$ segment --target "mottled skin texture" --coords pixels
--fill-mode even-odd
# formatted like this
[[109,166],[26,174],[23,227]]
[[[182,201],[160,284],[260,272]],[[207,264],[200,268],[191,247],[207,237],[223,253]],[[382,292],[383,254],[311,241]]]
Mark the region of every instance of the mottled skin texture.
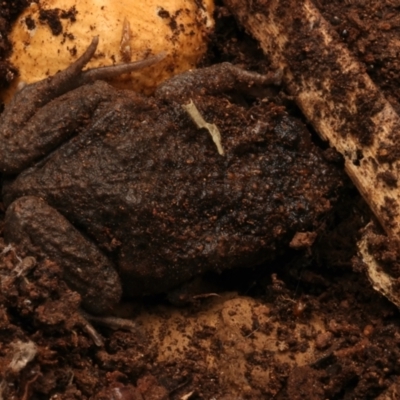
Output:
[[[3,199],[8,206],[5,230],[7,240],[24,246],[29,252],[44,254],[65,267],[65,280],[82,294],[85,307],[93,312],[105,312],[121,296],[120,276],[124,293],[132,296],[166,291],[207,270],[221,271],[228,268],[253,265],[272,258],[284,250],[297,231],[315,230],[330,207],[341,181],[341,174],[334,166],[324,161],[320,151],[311,143],[309,133],[300,122],[287,116],[283,108],[266,102],[246,108],[232,103],[224,92],[273,83],[279,76],[272,74],[264,76],[243,71],[226,63],[175,77],[161,86],[154,97],[144,97],[136,93],[114,89],[104,82],[85,83],[71,91],[65,90],[40,107],[39,114],[33,113],[27,125],[36,124],[22,144],[14,132],[11,141],[2,133],[6,128],[0,124],[0,150],[9,145],[11,163],[0,166],[8,174],[23,171],[4,188]],[[207,121],[220,127],[225,155],[220,156],[207,131],[197,128],[182,107],[192,99]],[[27,164],[38,160],[36,164],[24,170]],[[29,148],[35,148],[33,157],[29,155]],[[17,158],[25,159],[18,166]]]

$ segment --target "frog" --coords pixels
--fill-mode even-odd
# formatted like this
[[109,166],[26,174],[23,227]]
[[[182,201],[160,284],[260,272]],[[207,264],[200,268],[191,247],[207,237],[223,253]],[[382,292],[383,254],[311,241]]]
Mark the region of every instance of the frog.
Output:
[[[250,92],[257,87],[279,87],[281,75],[276,71],[261,73],[246,70],[227,62],[184,72],[161,83],[152,96],[110,86],[104,79],[138,68],[144,69],[164,56],[153,56],[138,63],[84,70],[85,65],[95,54],[98,38],[94,38],[85,52],[72,64],[52,77],[27,86],[18,92],[0,116],[0,171],[3,177],[2,199],[6,209],[4,225],[4,239],[27,254],[51,260],[61,266],[66,284],[81,295],[83,308],[94,314],[107,314],[123,297],[137,297],[170,291],[208,271],[219,273],[228,269],[249,267],[267,262],[286,252],[293,237],[300,232],[316,231],[337,200],[343,181],[341,169],[325,158],[323,152],[311,139],[311,135],[303,122],[289,115],[284,106],[264,97],[248,100],[239,94]],[[197,114],[220,132],[219,147],[208,130],[198,126],[186,106],[193,103]]]

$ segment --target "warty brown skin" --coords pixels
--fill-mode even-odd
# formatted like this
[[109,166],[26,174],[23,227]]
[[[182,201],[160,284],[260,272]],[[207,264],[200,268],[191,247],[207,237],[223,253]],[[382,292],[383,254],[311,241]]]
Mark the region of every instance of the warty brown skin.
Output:
[[[21,172],[3,188],[3,200],[8,207],[5,225],[6,240],[23,246],[28,252],[49,257],[65,268],[65,280],[82,295],[84,308],[96,313],[106,312],[121,297],[121,281],[123,292],[129,296],[164,292],[208,270],[219,271],[229,268],[250,266],[273,258],[284,251],[296,232],[316,229],[336,198],[342,177],[338,168],[324,160],[320,150],[311,142],[309,133],[302,123],[288,116],[284,109],[266,101],[245,107],[232,103],[224,93],[257,85],[268,85],[280,79],[276,74],[261,75],[243,71],[229,64],[222,64],[178,75],[161,85],[153,98],[127,91],[118,90],[101,81],[82,85],[62,94],[58,93],[38,110],[25,124],[36,123],[27,143],[20,146],[21,151],[33,166],[25,169],[26,161],[19,168],[12,159],[10,173]],[[217,125],[221,133],[225,155],[221,156],[207,131],[197,128],[183,107],[191,98],[206,121]],[[0,150],[8,139],[0,136]],[[49,138],[43,147],[43,130]],[[35,148],[33,157],[29,155],[29,147]],[[18,144],[11,150],[18,154]],[[33,102],[41,103],[33,94]],[[38,153],[47,153],[43,159]]]

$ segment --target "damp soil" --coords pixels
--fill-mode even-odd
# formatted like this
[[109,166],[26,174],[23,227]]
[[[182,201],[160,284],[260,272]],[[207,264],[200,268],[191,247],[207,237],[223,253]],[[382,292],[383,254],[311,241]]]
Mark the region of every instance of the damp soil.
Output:
[[[38,260],[0,241],[0,399],[135,399],[140,400],[173,399],[375,399],[398,398],[400,391],[400,342],[398,309],[374,290],[358,266],[356,246],[359,231],[371,218],[369,210],[348,179],[343,176],[340,197],[312,234],[300,237],[275,260],[256,267],[209,274],[173,295],[149,297],[123,302],[112,320],[105,326],[100,321],[81,315],[80,297],[63,282],[61,269],[51,260]],[[400,69],[386,46],[399,38],[398,7],[394,1],[316,1],[317,5],[360,61],[364,63],[371,76],[394,106],[398,107],[398,76]],[[256,43],[239,28],[226,8],[219,4],[216,9],[217,28],[202,65],[229,61],[251,70],[266,72],[265,60]],[[28,2],[1,2],[0,14],[0,88],[8,85],[17,70],[6,61],[11,48],[6,36],[12,22]],[[301,113],[282,88],[277,98],[292,116],[302,118]],[[314,135],[314,142],[323,149],[326,159],[340,166],[341,158]],[[0,205],[0,236],[3,230],[4,206]],[[132,324],[122,327],[119,318],[128,318]]]

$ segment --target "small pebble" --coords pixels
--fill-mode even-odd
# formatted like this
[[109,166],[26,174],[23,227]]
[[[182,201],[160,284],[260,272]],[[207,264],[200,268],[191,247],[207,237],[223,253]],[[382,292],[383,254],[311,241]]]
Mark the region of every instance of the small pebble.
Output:
[[363,332],[364,336],[368,337],[371,336],[374,330],[374,327],[371,325],[366,325],[364,328]]
[[325,332],[318,334],[318,335],[315,342],[315,347],[319,350],[323,350],[330,346],[332,341],[333,336],[331,332]]

